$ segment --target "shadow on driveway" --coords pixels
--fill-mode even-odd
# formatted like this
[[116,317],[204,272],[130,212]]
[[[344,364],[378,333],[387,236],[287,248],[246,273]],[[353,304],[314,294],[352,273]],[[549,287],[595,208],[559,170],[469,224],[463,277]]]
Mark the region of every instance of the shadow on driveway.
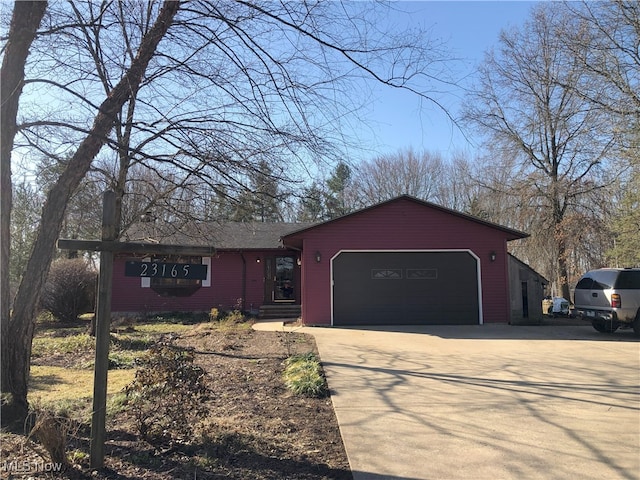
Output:
[[515,326],[486,324],[481,326],[446,326],[303,329],[315,336],[355,480],[410,479],[475,480],[520,479],[560,480],[575,478],[594,480],[608,478],[638,480],[640,473],[640,347],[634,333],[622,331],[609,335],[598,334],[590,325],[569,325]]
[[640,337],[636,336],[632,329],[622,329],[612,333],[599,333],[588,323],[584,322],[568,324],[566,320],[561,320],[561,324],[545,323],[541,325],[516,325],[494,324],[456,326],[452,325],[428,325],[424,326],[400,325],[341,327],[330,327],[336,329],[340,329],[387,332],[412,333],[430,335],[446,339],[535,340],[581,340],[603,342],[640,342]]

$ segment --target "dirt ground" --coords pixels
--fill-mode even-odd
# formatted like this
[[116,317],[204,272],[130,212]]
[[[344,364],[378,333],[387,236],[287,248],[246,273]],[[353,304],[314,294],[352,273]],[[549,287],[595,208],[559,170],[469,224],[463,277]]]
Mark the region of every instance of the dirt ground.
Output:
[[[283,362],[290,354],[316,351],[313,337],[292,333],[257,332],[249,329],[221,332],[195,326],[192,330],[170,339],[177,345],[196,349],[196,363],[206,369],[208,382],[213,394],[207,404],[209,413],[196,430],[206,430],[206,442],[201,435],[195,435],[192,441],[167,449],[158,448],[143,441],[136,432],[133,416],[126,408],[108,419],[105,468],[97,471],[90,471],[88,458],[89,446],[89,428],[85,424],[70,438],[68,451],[75,451],[71,466],[63,473],[50,471],[53,467],[42,447],[20,435],[2,433],[0,478],[137,479],[161,480],[178,479],[240,479],[244,480],[289,479],[331,479],[344,480],[352,478],[330,398],[307,398],[295,395],[286,389],[282,380]],[[69,360],[58,356],[49,361],[63,366]]]

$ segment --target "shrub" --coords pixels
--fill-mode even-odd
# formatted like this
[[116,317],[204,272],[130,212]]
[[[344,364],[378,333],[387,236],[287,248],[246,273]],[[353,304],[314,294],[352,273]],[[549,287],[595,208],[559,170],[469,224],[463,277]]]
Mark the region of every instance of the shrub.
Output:
[[328,391],[320,362],[314,353],[308,353],[289,357],[285,362],[285,369],[283,375],[286,386],[296,394],[311,397],[323,397],[327,395]]
[[225,315],[225,317],[220,321],[223,321],[229,324],[235,324],[242,323],[246,320],[244,315],[241,311],[237,310],[233,310],[229,312]]
[[140,361],[141,367],[136,373],[135,380],[124,390],[135,417],[137,430],[144,439],[154,445],[173,444],[177,442],[184,442],[193,435],[193,426],[197,419],[205,416],[208,412],[204,403],[209,394],[204,371],[201,367],[193,364],[195,356],[193,351],[180,348],[167,344],[162,344],[152,348]]
[[41,303],[42,308],[52,313],[59,321],[75,321],[79,315],[93,310],[94,304],[96,284],[96,274],[83,259],[62,259],[56,261],[52,265],[44,287]]

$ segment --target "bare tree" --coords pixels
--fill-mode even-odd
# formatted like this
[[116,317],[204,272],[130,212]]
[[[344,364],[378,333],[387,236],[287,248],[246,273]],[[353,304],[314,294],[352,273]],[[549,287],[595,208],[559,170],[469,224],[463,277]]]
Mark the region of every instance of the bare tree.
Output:
[[637,48],[640,41],[640,4],[633,0],[613,0],[605,2],[565,2],[565,8],[584,25],[586,32],[571,32],[563,37],[564,45],[579,61],[588,74],[578,86],[577,92],[594,104],[615,114],[615,117],[627,123],[622,128],[628,131],[633,142],[640,114],[640,53]]
[[131,90],[142,81],[146,68],[179,9],[180,2],[167,1],[158,14],[156,21],[141,40],[138,52],[126,73],[101,104],[91,129],[67,164],[66,168],[48,194],[43,210],[38,233],[33,250],[15,298],[11,315],[3,319],[2,350],[3,354],[2,391],[11,395],[9,402],[3,405],[7,414],[3,416],[3,422],[24,418],[28,409],[27,397],[31,350],[35,321],[36,308],[46,276],[51,264],[55,242],[63,222],[65,209],[70,197],[85,175],[94,159],[106,141],[107,136],[112,129],[118,112],[130,96]]
[[[4,55],[0,75],[0,151],[0,218],[0,314],[2,345],[2,382],[1,389],[3,393],[12,392],[5,383],[4,379],[7,366],[8,351],[4,348],[11,334],[9,327],[11,301],[10,276],[10,222],[12,206],[11,158],[16,130],[16,122],[20,97],[24,82],[24,69],[29,51],[47,6],[47,2],[34,1],[16,2],[9,30],[9,38],[4,49]],[[26,404],[26,393],[22,403]],[[17,343],[20,339],[14,339]],[[26,378],[24,382],[26,390]]]
[[638,152],[640,133],[640,65],[640,4],[636,1],[614,0],[606,2],[567,2],[566,6],[575,17],[582,20],[588,33],[589,49],[584,48],[584,36],[569,35],[564,38],[566,46],[579,58],[588,74],[585,80],[578,88],[578,93],[598,107],[611,113],[613,125],[621,134],[618,162],[615,167],[621,174],[606,200],[606,204],[611,205],[609,235],[615,242],[607,257],[615,265],[638,265],[638,240],[640,233],[638,222],[638,189],[640,157]]
[[445,183],[444,178],[445,163],[439,155],[426,152],[418,153],[409,149],[392,154],[379,156],[370,161],[361,163],[356,169],[354,177],[355,189],[358,193],[360,206],[364,206],[381,202],[400,195],[407,194],[425,200],[440,203],[440,187]]
[[[409,89],[427,100],[437,72],[432,71],[446,56],[423,32],[388,32],[373,23],[386,12],[380,4],[359,5],[324,2],[264,6],[258,3],[240,1],[223,3],[190,2],[168,33],[171,41],[164,44],[143,82],[123,107],[108,145],[111,155],[101,154],[117,167],[103,169],[112,173],[108,181],[122,203],[134,184],[127,176],[128,169],[139,164],[184,186],[192,184],[195,176],[213,190],[235,199],[251,191],[250,174],[266,161],[275,182],[285,182],[293,189],[309,176],[310,162],[338,163],[342,157],[341,147],[333,140],[340,135],[341,119],[358,110],[365,99],[352,88],[353,81],[369,77],[392,87]],[[33,73],[32,88],[63,98],[78,111],[91,110],[97,101],[93,95],[107,93],[133,55],[132,48],[152,13],[139,2],[99,3],[86,2],[56,9],[49,31],[59,32],[57,25],[67,26],[56,44],[65,46],[51,55],[47,44],[39,54],[41,60]],[[49,119],[22,124],[23,144],[56,155],[82,130],[81,116],[55,118],[55,112]],[[56,79],[70,79],[64,84]]]
[[[558,292],[569,299],[569,242],[575,231],[568,222],[572,212],[578,211],[590,194],[608,184],[606,167],[618,138],[609,115],[577,92],[587,74],[577,52],[567,50],[562,39],[569,32],[576,37],[584,31],[583,24],[558,4],[543,4],[534,9],[531,18],[522,28],[502,32],[498,50],[488,54],[480,70],[477,91],[466,101],[465,118],[483,132],[494,159],[514,158],[511,181],[503,189],[517,197],[527,191],[525,200],[534,208],[543,224],[533,233],[553,240],[554,279]],[[498,162],[488,162],[493,169],[505,168]],[[583,48],[588,48],[589,42],[582,42]]]
[[[48,194],[34,250],[17,294],[10,323],[21,343],[12,349],[9,361],[16,368],[3,369],[3,387],[26,406],[26,380],[33,327],[33,312],[70,196],[90,169],[107,174],[104,183],[117,190],[122,207],[121,227],[152,207],[167,209],[163,214],[176,216],[207,185],[218,195],[233,197],[250,183],[248,172],[255,171],[266,161],[270,175],[298,182],[308,173],[308,162],[340,159],[340,149],[331,140],[339,137],[342,116],[359,108],[357,96],[350,88],[354,79],[371,78],[391,87],[408,89],[428,101],[435,77],[428,68],[441,59],[421,32],[386,35],[371,25],[382,4],[319,2],[238,2],[195,1],[186,3],[172,2],[82,2],[56,3],[50,10],[29,64],[26,99],[16,147],[24,155],[38,154],[65,166]],[[133,202],[125,200],[128,194],[136,195],[141,209],[135,214]]]
[[445,164],[442,178],[438,188],[436,202],[442,205],[452,209],[472,214],[471,210],[473,205],[479,196],[480,187],[476,180],[475,167],[478,162],[473,158],[469,157],[466,153],[459,151],[453,153],[452,157]]

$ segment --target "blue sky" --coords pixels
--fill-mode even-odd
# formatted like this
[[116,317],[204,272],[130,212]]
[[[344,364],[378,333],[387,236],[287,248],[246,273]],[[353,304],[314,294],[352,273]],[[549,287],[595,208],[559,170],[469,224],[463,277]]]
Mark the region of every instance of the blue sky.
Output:
[[[470,74],[489,48],[496,46],[502,29],[521,25],[528,20],[529,14],[536,2],[514,1],[414,1],[393,3],[395,7],[411,13],[401,17],[417,26],[431,29],[434,37],[445,42],[455,57],[464,58],[464,70]],[[378,87],[372,104],[366,113],[371,122],[370,128],[358,134],[365,145],[371,145],[371,154],[364,153],[362,158],[370,158],[372,153],[392,153],[410,147],[418,151],[426,150],[440,153],[446,158],[456,151],[474,152],[476,146],[469,143],[439,108],[424,102],[412,94]],[[439,98],[454,117],[457,113],[462,90],[453,90]],[[470,76],[466,81],[473,80]]]
[[[473,152],[475,148],[458,130],[443,111],[413,94],[371,83],[372,92],[371,103],[360,115],[367,118],[367,125],[352,132],[357,138],[351,140],[366,148],[348,151],[351,161],[368,160],[383,153],[393,153],[410,147],[418,151],[428,151],[442,154],[446,159],[457,151]],[[524,1],[423,1],[392,2],[393,7],[397,12],[397,18],[390,18],[399,24],[430,30],[434,39],[443,42],[453,57],[464,59],[464,64],[458,63],[460,76],[471,74],[475,65],[482,60],[486,50],[496,45],[501,29],[521,25],[528,19],[531,8],[536,2]],[[455,118],[458,113],[459,103],[463,93],[462,89],[453,89],[437,98]],[[468,76],[466,82],[472,81],[472,76]]]

